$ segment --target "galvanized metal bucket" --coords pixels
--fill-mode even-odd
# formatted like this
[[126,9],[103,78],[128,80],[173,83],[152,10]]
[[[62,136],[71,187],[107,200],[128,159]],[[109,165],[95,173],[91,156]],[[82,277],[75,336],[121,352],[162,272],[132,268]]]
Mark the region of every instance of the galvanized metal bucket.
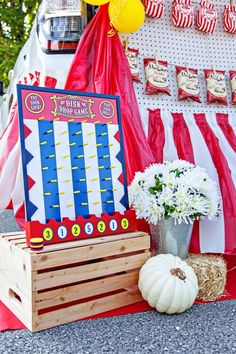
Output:
[[179,224],[175,224],[175,220],[173,218],[169,218],[171,219],[159,221],[157,225],[150,224],[150,231],[152,240],[153,250],[153,255],[162,254],[167,254],[169,253],[179,257],[182,259],[186,259],[188,255],[188,252],[193,228],[193,224],[189,224],[183,223]]

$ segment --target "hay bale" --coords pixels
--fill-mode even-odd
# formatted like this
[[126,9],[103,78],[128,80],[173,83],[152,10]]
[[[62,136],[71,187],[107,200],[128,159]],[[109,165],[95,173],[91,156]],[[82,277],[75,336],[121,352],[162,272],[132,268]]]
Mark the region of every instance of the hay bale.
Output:
[[207,301],[213,301],[219,299],[224,293],[226,282],[227,267],[225,261],[222,257],[213,255],[195,254],[190,254],[186,261],[193,269],[198,278],[199,290],[198,294],[197,299]]

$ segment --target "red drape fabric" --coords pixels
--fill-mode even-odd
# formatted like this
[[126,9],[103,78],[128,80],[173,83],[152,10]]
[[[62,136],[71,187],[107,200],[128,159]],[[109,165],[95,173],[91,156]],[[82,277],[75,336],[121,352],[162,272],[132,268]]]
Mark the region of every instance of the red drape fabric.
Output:
[[[187,125],[185,121],[182,113],[172,113],[173,121],[173,137],[177,151],[179,159],[185,160],[195,164],[194,154],[190,134]],[[197,219],[194,223],[190,247],[190,252],[194,251],[196,253],[200,253],[199,225],[199,221]]]
[[229,123],[228,114],[222,113],[216,113],[216,116],[217,122],[227,140],[234,151],[236,152],[236,136],[232,127]]
[[165,142],[165,135],[164,126],[161,117],[161,109],[157,109],[153,110],[149,109],[148,128],[148,141],[154,157],[154,162],[157,163],[163,163],[163,153]]
[[222,196],[224,214],[225,230],[225,254],[236,254],[235,232],[236,228],[236,190],[229,166],[220,146],[219,141],[207,123],[205,114],[194,114],[194,117],[199,129],[201,132],[205,140],[218,174],[220,187]]
[[133,86],[129,65],[122,46],[118,34],[111,37],[107,36],[110,29],[110,21],[108,13],[108,5],[103,5],[96,15],[88,25],[82,37],[67,78],[65,88],[69,90],[77,90],[83,92],[93,92],[103,94],[119,95],[120,99],[124,141],[125,155],[128,183],[131,182],[135,172],[143,169],[153,161],[153,157],[146,138],[142,125],[138,106]]

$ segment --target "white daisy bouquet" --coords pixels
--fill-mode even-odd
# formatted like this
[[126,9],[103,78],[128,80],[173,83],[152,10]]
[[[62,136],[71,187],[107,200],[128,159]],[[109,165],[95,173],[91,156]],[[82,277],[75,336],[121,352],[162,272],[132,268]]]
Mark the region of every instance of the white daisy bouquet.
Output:
[[151,164],[143,173],[139,172],[136,173],[129,190],[130,202],[136,212],[137,218],[143,218],[149,223],[156,225],[160,220],[174,218],[177,223],[185,222],[186,223],[193,223],[194,220],[204,217],[211,219],[219,215],[220,197],[216,182],[209,178],[205,169],[182,160],[177,160],[173,161],[166,161],[162,164]]

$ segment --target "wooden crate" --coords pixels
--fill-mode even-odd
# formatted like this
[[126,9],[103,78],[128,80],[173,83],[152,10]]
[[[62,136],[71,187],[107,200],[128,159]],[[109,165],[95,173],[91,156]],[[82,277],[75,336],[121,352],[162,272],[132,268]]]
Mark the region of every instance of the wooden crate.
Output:
[[137,287],[139,269],[149,257],[150,239],[149,235],[143,232],[134,232],[132,233],[77,241],[45,246],[41,252],[33,252],[27,247],[24,233],[0,234],[0,299],[24,324],[30,331],[35,332],[74,321],[141,301],[142,299]]

